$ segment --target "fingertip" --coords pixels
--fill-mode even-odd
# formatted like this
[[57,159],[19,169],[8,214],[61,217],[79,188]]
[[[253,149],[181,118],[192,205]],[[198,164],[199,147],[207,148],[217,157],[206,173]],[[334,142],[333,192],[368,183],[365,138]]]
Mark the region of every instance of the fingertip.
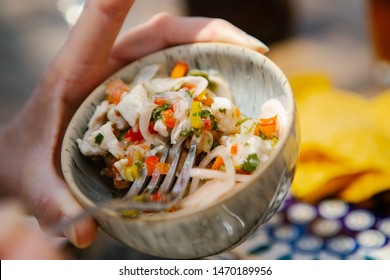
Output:
[[95,220],[91,218],[85,220],[83,224],[79,226],[76,225],[76,237],[77,243],[79,248],[84,248],[90,246],[95,240],[97,236],[98,231],[98,227]]
[[63,233],[66,238],[75,246],[80,249],[85,248],[89,246],[93,243],[96,238],[98,231],[98,227],[95,221],[91,218],[88,218],[73,224],[64,229]]

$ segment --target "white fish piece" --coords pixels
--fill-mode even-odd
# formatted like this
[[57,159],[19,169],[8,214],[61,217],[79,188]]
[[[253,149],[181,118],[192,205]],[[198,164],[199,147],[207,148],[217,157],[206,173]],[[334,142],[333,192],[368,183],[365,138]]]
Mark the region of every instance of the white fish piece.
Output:
[[153,128],[158,134],[164,137],[168,137],[169,135],[169,133],[167,127],[163,122],[161,119],[160,119],[156,121]]
[[105,100],[104,99],[96,108],[88,124],[88,131],[91,132],[95,131],[96,130],[102,125],[103,125],[106,119],[106,115],[109,108],[109,102]]
[[128,93],[124,95],[122,99],[119,103],[116,108],[122,116],[129,124],[132,128],[136,126],[139,118],[143,103],[148,100],[148,96],[147,92],[143,86],[144,85],[137,85]]
[[244,121],[243,121],[240,126],[240,134],[242,135],[253,136],[255,131],[255,129],[259,122],[257,120],[253,119],[248,119]]
[[77,143],[80,151],[83,155],[88,156],[100,155],[104,155],[107,153],[108,149],[106,145],[104,145],[95,143],[95,138],[99,133],[99,131],[95,131],[87,135],[85,135],[83,139],[77,139]]
[[120,115],[117,114],[117,110],[115,105],[114,104],[110,104],[107,113],[107,119],[113,123],[119,130],[126,128],[127,124],[126,120]]
[[[97,130],[89,134],[86,134],[83,139],[76,139],[81,153],[87,156],[98,155],[104,155],[109,151],[114,157],[119,158],[123,157],[124,153],[121,148],[119,142],[113,132],[112,127],[112,122],[108,122],[102,126]],[[96,143],[95,139],[100,133],[103,137],[103,138],[100,144]]]
[[150,95],[154,95],[160,93],[171,91],[177,91],[181,85],[185,84],[189,84],[194,85],[192,96],[194,98],[199,95],[202,91],[206,89],[208,85],[208,81],[206,78],[199,76],[186,76],[179,78],[156,78],[145,82],[144,85],[146,89]]
[[124,172],[124,168],[126,167],[128,163],[128,159],[124,158],[126,159],[121,159],[118,161],[114,163],[115,168],[117,169],[120,175],[124,180],[128,181]]
[[107,123],[100,127],[99,131],[103,136],[104,137],[101,144],[102,145],[106,146],[108,150],[112,155],[118,159],[124,157],[124,153],[119,143],[119,142],[113,132],[112,126],[112,122],[107,122]]
[[277,121],[276,136],[279,137],[284,134],[285,129],[287,125],[288,118],[287,113],[284,107],[280,101],[274,98],[268,100],[262,105],[260,118],[269,118],[274,116],[277,115]]
[[215,118],[218,124],[218,129],[224,133],[229,134],[233,134],[239,132],[239,127],[235,124],[240,120],[240,116],[237,116],[236,111],[236,107],[228,98],[222,97],[215,97],[213,103],[211,107],[211,111]]
[[237,168],[241,167],[247,157],[252,154],[256,154],[261,163],[262,162],[266,161],[269,157],[273,149],[272,144],[268,141],[266,141],[255,135],[249,136],[241,134],[237,134],[224,138],[225,144],[229,152],[233,145],[237,145],[237,154],[231,156],[234,166]]

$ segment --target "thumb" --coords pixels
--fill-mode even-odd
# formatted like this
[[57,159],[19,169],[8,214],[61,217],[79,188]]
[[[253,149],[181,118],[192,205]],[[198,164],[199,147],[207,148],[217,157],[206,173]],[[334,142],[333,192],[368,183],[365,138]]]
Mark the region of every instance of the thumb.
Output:
[[[85,211],[75,199],[68,189],[66,184],[63,180],[57,173],[54,167],[49,167],[45,168],[33,168],[29,171],[36,174],[26,174],[28,178],[34,179],[28,183],[29,187],[26,189],[25,196],[26,205],[34,216],[36,217],[42,229],[54,235],[52,229],[57,228],[62,231],[54,233],[65,236],[71,243],[80,248],[84,248],[88,246],[95,240],[97,233],[97,224],[91,217],[87,217],[81,220],[70,222],[76,216]],[[66,225],[65,227],[58,225]]]

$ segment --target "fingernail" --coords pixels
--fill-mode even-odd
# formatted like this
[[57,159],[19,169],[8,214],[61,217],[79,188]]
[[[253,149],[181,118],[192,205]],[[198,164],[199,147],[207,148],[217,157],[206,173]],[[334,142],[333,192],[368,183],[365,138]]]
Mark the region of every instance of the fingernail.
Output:
[[66,238],[74,245],[77,247],[78,247],[78,244],[74,224],[70,224],[65,228],[63,229],[63,233]]
[[267,46],[262,42],[256,38],[250,35],[245,33],[245,37],[246,36],[249,43],[253,45],[256,50],[264,54],[265,52],[266,54],[269,50],[269,47]]
[[217,42],[218,40],[231,43],[235,43],[255,50],[263,54],[269,51],[269,49],[264,43],[252,36],[240,30],[239,31],[226,28],[219,33],[219,38],[217,38]]

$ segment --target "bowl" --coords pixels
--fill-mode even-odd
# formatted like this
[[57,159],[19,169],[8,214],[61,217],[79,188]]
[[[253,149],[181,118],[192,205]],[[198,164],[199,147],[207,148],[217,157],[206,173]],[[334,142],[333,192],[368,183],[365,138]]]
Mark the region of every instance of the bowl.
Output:
[[136,218],[124,218],[103,208],[95,209],[100,201],[125,195],[124,193],[113,188],[110,182],[99,173],[99,169],[87,158],[79,152],[76,140],[82,137],[95,108],[104,98],[104,83],[95,89],[81,105],[73,117],[65,133],[62,147],[61,160],[64,177],[72,193],[81,204],[96,220],[100,228],[115,239],[141,252],[162,258],[179,259],[190,259],[201,258],[217,254],[231,249],[243,242],[255,231],[269,220],[277,211],[289,191],[293,179],[299,151],[299,134],[295,103],[289,83],[282,71],[266,56],[246,48],[222,43],[196,43],[165,49],[142,58],[121,69],[110,78],[121,78],[129,83],[143,66],[158,63],[165,64],[169,70],[179,60],[185,61],[192,67],[205,70],[214,69],[230,84],[235,103],[245,115],[255,117],[260,115],[261,105],[270,98],[277,98],[287,111],[288,121],[284,134],[279,140],[279,144],[267,161],[256,169],[249,181],[239,188],[236,188],[222,199],[202,208],[188,209],[170,213],[140,216]]

